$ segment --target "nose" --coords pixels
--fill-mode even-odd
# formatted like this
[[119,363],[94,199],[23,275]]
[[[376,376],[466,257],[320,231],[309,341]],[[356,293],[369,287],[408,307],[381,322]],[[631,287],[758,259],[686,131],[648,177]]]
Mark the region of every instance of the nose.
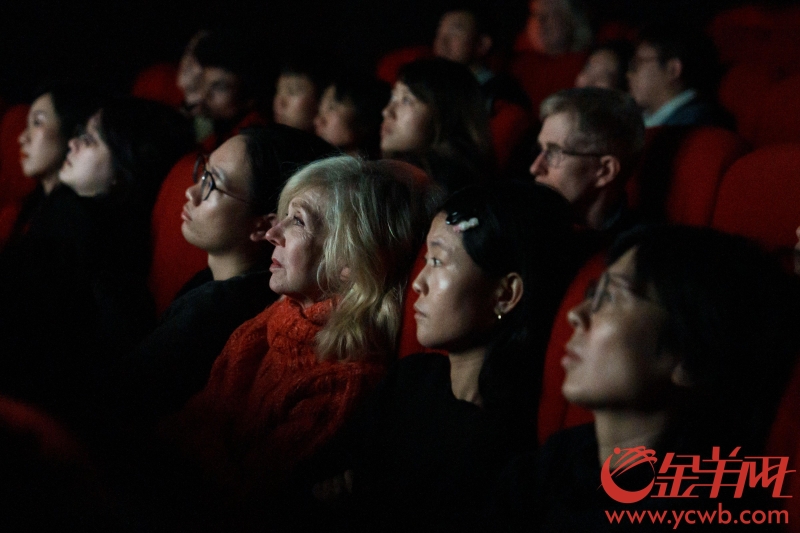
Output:
[[391,101],[383,108],[382,113],[382,115],[384,119],[389,118],[390,114],[392,114],[394,110],[394,105],[392,101]]
[[529,173],[533,176],[537,176],[542,175],[546,173],[546,168],[544,152],[543,150],[536,158],[529,169]]
[[412,288],[415,293],[419,295],[427,292],[427,285],[425,281],[425,276],[427,268],[427,264],[412,282]]
[[187,199],[195,205],[200,205],[200,191],[201,185],[199,182],[192,185],[186,189],[185,195]]
[[586,329],[588,325],[589,315],[589,307],[590,303],[589,300],[585,300],[568,311],[567,318],[568,323],[576,330],[580,328]]
[[73,152],[77,152],[78,150],[79,145],[79,141],[77,137],[72,137],[68,142],[69,151]]
[[275,246],[284,246],[285,242],[284,236],[283,223],[284,222],[280,221],[275,224],[266,232],[265,237],[266,240]]
[[29,129],[26,127],[21,133],[18,138],[18,141],[20,145],[25,144],[29,139]]

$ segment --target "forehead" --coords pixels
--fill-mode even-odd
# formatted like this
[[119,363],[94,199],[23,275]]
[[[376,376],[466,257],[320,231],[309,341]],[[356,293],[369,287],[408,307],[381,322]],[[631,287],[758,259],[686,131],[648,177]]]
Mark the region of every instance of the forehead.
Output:
[[598,50],[591,55],[589,59],[589,64],[594,67],[610,70],[617,70],[619,65],[618,60],[615,54],[608,50]]
[[238,171],[243,175],[249,174],[249,159],[247,156],[246,142],[243,135],[237,135],[226,141],[209,156],[209,164],[213,166],[221,165],[225,167],[226,174],[232,174]]
[[313,89],[313,84],[311,80],[307,75],[298,73],[282,73],[278,80],[278,85],[289,86],[296,88],[306,88]]
[[52,97],[49,92],[38,97],[33,103],[31,107],[31,112],[35,112],[40,111],[51,113],[54,111],[54,106],[53,102]]
[[636,56],[641,57],[648,57],[658,55],[658,49],[651,44],[646,42],[641,42],[636,49]]
[[472,14],[466,11],[452,11],[444,14],[441,19],[440,24],[441,27],[451,29],[456,29],[464,31],[472,31],[475,27],[475,20]]
[[210,83],[223,81],[226,82],[236,82],[239,78],[236,74],[228,70],[218,67],[205,67],[203,72],[205,80]]
[[441,212],[433,219],[427,238],[427,243],[429,248],[433,247],[442,249],[453,253],[459,249],[464,250],[462,236],[454,231],[453,226],[446,224],[447,213]]
[[538,138],[541,145],[545,145],[549,143],[558,145],[564,147],[566,142],[576,129],[576,120],[571,113],[563,112],[558,112],[547,117],[544,122]]
[[298,209],[302,209],[321,218],[321,214],[323,211],[326,196],[322,190],[316,187],[312,187],[301,191],[292,197],[287,204],[288,207]]

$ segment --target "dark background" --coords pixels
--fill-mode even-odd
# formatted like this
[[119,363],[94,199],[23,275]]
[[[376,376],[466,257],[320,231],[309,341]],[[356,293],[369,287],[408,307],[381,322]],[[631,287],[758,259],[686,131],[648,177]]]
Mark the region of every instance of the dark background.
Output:
[[[103,88],[121,92],[127,90],[135,75],[141,68],[158,61],[177,61],[185,44],[193,33],[202,26],[236,25],[263,38],[265,48],[275,57],[300,46],[318,51],[333,62],[371,69],[378,57],[396,47],[430,43],[440,14],[452,0],[294,0],[290,1],[134,0],[0,0],[0,96],[9,103],[31,100],[37,86],[53,79],[70,79],[98,84]],[[596,27],[608,20],[620,20],[636,25],[655,19],[672,16],[703,24],[721,7],[745,3],[737,0],[589,0],[587,4]],[[524,25],[527,13],[527,0],[494,0],[490,4],[496,15],[501,44],[509,44]],[[789,3],[772,0],[770,4]]]

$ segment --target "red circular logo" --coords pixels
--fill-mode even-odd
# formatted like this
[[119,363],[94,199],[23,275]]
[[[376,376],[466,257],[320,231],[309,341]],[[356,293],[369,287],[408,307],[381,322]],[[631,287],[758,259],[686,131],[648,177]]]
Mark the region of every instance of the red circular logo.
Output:
[[[643,445],[635,448],[615,448],[614,453],[606,459],[601,470],[601,483],[606,493],[617,502],[628,504],[638,502],[647,496],[653,488],[655,480],[655,472],[652,465],[657,461],[654,450],[646,449]],[[653,473],[653,478],[647,486],[640,490],[630,491],[621,488],[615,483],[613,478],[643,463],[649,463]],[[623,455],[614,462],[613,471],[611,467],[612,458],[619,454]]]

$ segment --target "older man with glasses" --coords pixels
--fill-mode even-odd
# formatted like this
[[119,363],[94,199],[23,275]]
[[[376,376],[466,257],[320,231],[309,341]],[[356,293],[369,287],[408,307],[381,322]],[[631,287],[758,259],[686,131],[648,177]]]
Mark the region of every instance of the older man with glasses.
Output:
[[[590,230],[589,234],[600,238],[600,248],[631,223],[627,207],[625,184],[636,165],[644,143],[644,127],[640,111],[635,102],[629,95],[619,91],[595,88],[576,88],[559,91],[542,102],[540,115],[543,125],[538,137],[539,153],[529,170],[538,182],[553,188],[563,195],[572,205],[578,225]],[[595,244],[592,251],[598,248]]]

